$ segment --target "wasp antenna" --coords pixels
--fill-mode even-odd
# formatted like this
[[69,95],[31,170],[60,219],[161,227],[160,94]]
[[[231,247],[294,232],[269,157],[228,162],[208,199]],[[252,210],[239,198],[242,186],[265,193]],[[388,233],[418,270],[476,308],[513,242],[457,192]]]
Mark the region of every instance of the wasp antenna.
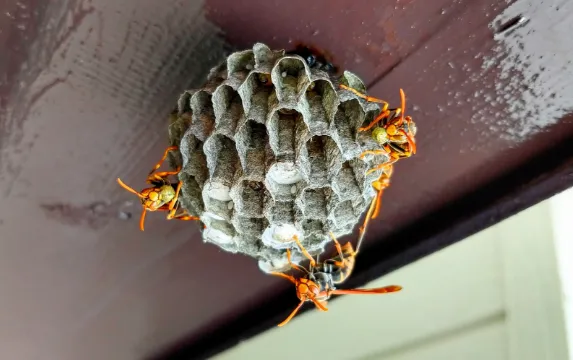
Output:
[[394,285],[384,287],[380,288],[368,289],[356,289],[334,290],[329,293],[331,294],[336,295],[367,294],[381,294],[397,292],[403,290],[402,286]]
[[296,314],[304,303],[304,300],[301,300],[301,301],[298,305],[285,320],[278,325],[278,327],[281,327],[287,324]]
[[141,198],[145,198],[145,197],[135,190],[124,183],[122,181],[120,178],[117,178],[117,181],[121,187],[130,192],[136,195]]
[[322,303],[314,298],[311,298],[312,301],[318,309],[324,312],[327,312],[328,310],[328,308]]
[[292,239],[293,239],[300,249],[303,254],[310,262],[310,266],[313,267],[316,265],[315,261],[302,244],[299,239],[297,235],[293,235]]
[[141,231],[144,231],[144,225],[146,213],[147,210],[145,206],[143,206],[142,213],[140,219],[140,227]]

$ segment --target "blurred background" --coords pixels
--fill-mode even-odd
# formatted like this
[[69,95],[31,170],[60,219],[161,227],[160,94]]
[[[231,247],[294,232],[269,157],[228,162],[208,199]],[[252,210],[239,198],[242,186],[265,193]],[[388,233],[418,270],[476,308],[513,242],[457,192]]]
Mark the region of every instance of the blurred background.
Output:
[[[570,245],[571,233],[555,230],[558,225],[566,228],[571,211],[545,215],[553,202],[541,202],[573,185],[573,46],[571,42],[573,1],[497,0],[385,0],[367,4],[349,0],[280,1],[168,0],[161,1],[65,0],[54,2],[35,0],[2,0],[0,6],[0,355],[4,359],[170,359],[300,357],[434,359],[447,352],[471,359],[467,349],[474,346],[474,358],[543,359],[566,359],[564,323],[555,254],[556,238]],[[372,95],[396,104],[401,87],[408,96],[407,110],[418,125],[418,154],[396,167],[380,218],[371,226],[354,274],[344,286],[354,287],[398,282],[406,287],[403,293],[377,297],[346,297],[333,301],[329,313],[304,312],[281,332],[274,328],[297,305],[293,288],[282,280],[262,274],[254,260],[226,253],[202,242],[195,225],[165,220],[161,214],[148,214],[145,233],[138,229],[139,203],[116,184],[117,177],[136,188],[143,188],[146,175],[167,144],[167,116],[184,90],[201,86],[209,70],[234,50],[247,48],[260,41],[276,49],[290,49],[300,41],[332,53],[334,63],[361,76]],[[538,203],[542,204],[485,232],[480,231]]]

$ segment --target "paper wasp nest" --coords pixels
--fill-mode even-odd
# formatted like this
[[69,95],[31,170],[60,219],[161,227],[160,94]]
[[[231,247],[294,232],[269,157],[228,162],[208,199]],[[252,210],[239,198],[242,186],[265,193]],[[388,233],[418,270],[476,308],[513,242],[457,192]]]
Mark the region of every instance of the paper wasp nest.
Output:
[[363,150],[380,148],[371,137],[371,132],[356,132],[361,125],[372,120],[379,112],[378,105],[361,100],[351,92],[338,89],[341,83],[365,93],[365,86],[358,77],[348,71],[337,79],[322,71],[310,68],[301,57],[270,50],[266,45],[256,44],[252,49],[231,54],[223,64],[211,70],[203,89],[187,91],[182,95],[172,116],[169,130],[171,145],[178,145],[181,153],[171,158],[172,165],[183,166],[178,178],[183,182],[180,205],[193,215],[200,216],[204,224],[203,239],[227,251],[241,253],[257,258],[262,271],[287,271],[285,252],[286,247],[293,249],[294,261],[301,260],[291,237],[296,234],[311,254],[319,254],[329,240],[330,230],[338,237],[351,233],[375,194],[371,184],[381,172],[364,175],[369,168],[388,159],[358,159]]

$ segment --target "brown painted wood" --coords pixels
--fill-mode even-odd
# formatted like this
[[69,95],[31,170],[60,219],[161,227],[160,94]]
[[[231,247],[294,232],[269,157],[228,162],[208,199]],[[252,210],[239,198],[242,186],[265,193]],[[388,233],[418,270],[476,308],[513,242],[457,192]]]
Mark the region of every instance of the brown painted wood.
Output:
[[[197,359],[269,327],[289,309],[295,291],[283,282],[260,273],[254,260],[224,253],[201,242],[194,224],[166,222],[161,214],[149,214],[145,233],[138,231],[139,207],[131,195],[121,190],[114,181],[117,176],[135,187],[143,186],[143,178],[166,144],[165,118],[181,90],[200,83],[205,70],[219,57],[211,52],[224,46],[210,37],[215,29],[201,15],[203,3],[189,0],[148,1],[77,0],[49,4],[32,0],[8,0],[0,3],[0,186],[2,198],[0,205],[0,310],[0,354],[7,358],[30,359],[39,357],[59,359],[142,358],[180,343],[178,354]],[[336,64],[356,72],[370,84],[370,93],[396,103],[400,86],[407,92],[409,112],[419,124],[419,154],[397,166],[392,186],[385,195],[382,216],[371,229],[354,281],[365,281],[470,234],[573,183],[563,166],[571,156],[565,144],[573,140],[573,121],[565,115],[572,104],[566,99],[573,85],[570,69],[573,48],[570,44],[572,1],[565,0],[537,6],[534,0],[519,0],[510,7],[502,0],[381,1],[361,4],[348,0],[326,0],[279,2],[206,0],[207,18],[222,30],[229,42],[240,49],[260,40],[274,47],[288,48],[297,41],[305,41],[333,53]],[[531,21],[503,36],[489,25],[502,12],[501,25],[521,14]],[[503,194],[521,196],[513,208]],[[464,222],[465,230],[445,231],[451,217],[452,229]],[[432,230],[431,214],[441,217]]]

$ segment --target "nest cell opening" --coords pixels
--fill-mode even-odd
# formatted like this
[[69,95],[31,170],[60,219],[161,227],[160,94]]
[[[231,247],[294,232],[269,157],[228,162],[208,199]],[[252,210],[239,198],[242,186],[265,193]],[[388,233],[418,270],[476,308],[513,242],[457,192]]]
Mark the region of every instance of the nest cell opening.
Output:
[[206,209],[224,218],[229,218],[232,212],[234,206],[231,200],[230,189],[233,184],[239,160],[234,141],[223,135],[218,134],[212,136],[205,144],[204,148],[207,153],[207,164],[212,178],[207,182],[203,190],[203,197]]
[[[234,141],[225,135],[217,134],[211,137],[204,147],[209,154],[207,158],[211,177],[223,182],[226,185],[230,187],[232,183],[235,173],[239,165],[239,158]],[[212,161],[208,161],[210,157]]]
[[336,205],[332,213],[329,217],[333,223],[333,227],[337,229],[344,228],[354,225],[356,218],[355,210],[351,200],[343,201]]
[[265,215],[269,222],[275,224],[290,224],[294,223],[295,218],[294,209],[294,201],[274,201],[266,210]]
[[335,141],[329,136],[324,135],[322,136],[313,136],[306,142],[304,147],[301,152],[298,160],[300,167],[307,182],[313,186],[324,186],[328,185],[331,178],[338,173],[342,160],[341,154]]
[[236,253],[238,249],[235,241],[236,233],[234,227],[229,222],[210,217],[206,214],[203,215],[202,220],[206,227],[203,231],[203,237],[204,241],[213,243],[220,247],[226,251]]
[[[321,253],[325,243],[329,240],[329,237],[324,234],[330,230],[325,226],[327,221],[323,221],[315,219],[304,219],[299,224],[302,229],[303,236],[300,240],[302,244],[305,248],[313,257]],[[295,249],[295,253],[301,253],[297,246]]]
[[354,166],[355,160],[343,162],[341,169],[336,177],[334,177],[332,186],[335,193],[343,200],[350,199],[354,199],[361,196],[361,189],[358,183],[357,179],[357,175],[354,170]]
[[202,194],[205,207],[205,210],[215,218],[222,220],[230,220],[234,209],[234,204],[232,200],[222,200],[229,192],[229,188],[218,183],[208,182],[205,187]]
[[340,79],[340,83],[356,90],[364,94],[366,93],[366,87],[360,78],[359,78],[354,74],[347,71],[344,71],[343,75]]
[[240,206],[237,206],[237,211],[244,215],[252,217],[261,217],[263,214],[263,210],[265,198],[265,185],[261,182],[247,180],[243,180],[240,185]]
[[[281,252],[280,255],[278,254],[269,259],[264,259],[259,260],[258,264],[260,269],[265,273],[278,272],[285,272],[291,270],[291,266],[289,263],[285,252]],[[291,252],[291,261],[296,264],[302,263],[306,258],[299,252]]]
[[337,95],[331,83],[325,80],[319,79],[309,84],[302,100],[302,106],[306,111],[304,112],[311,117],[305,120],[313,134],[324,134],[329,131],[330,123],[338,101],[337,99]]
[[323,187],[321,188],[313,188],[304,190],[299,198],[299,206],[301,210],[304,217],[308,219],[321,220],[325,220],[327,216],[327,206],[331,191],[331,189],[327,187]]
[[261,72],[253,72],[248,77],[246,81],[239,87],[238,91],[243,100],[244,111],[249,119],[253,119],[259,122],[264,123],[269,110],[269,104],[271,95],[275,91],[270,74]]
[[239,154],[245,175],[250,177],[263,178],[265,173],[265,169],[268,155],[273,155],[267,150],[268,136],[265,126],[252,120],[248,120],[240,129],[236,136]]
[[215,119],[215,125],[217,132],[225,134],[232,137],[237,127],[238,123],[244,116],[241,97],[239,95],[231,86],[224,85],[217,88],[213,95],[213,99]]
[[197,91],[191,98],[192,118],[191,128],[194,135],[198,137],[201,141],[205,141],[208,135],[210,135],[214,128],[215,122],[215,116],[212,101],[212,96],[205,91]]
[[184,172],[194,177],[199,184],[203,185],[208,177],[206,154],[203,151],[203,142],[194,135],[189,132],[186,132],[179,145],[180,152],[182,157],[183,172]]
[[192,111],[191,103],[191,99],[194,93],[187,91],[185,91],[180,97],[178,101],[178,106],[177,106],[179,114],[187,113]]
[[279,101],[284,102],[296,102],[297,94],[308,81],[305,66],[303,60],[293,57],[285,57],[278,62],[273,69],[271,74],[274,85],[278,89],[277,94]]
[[229,77],[232,76],[243,80],[255,67],[255,54],[250,50],[246,50],[248,51],[239,52],[231,54],[227,59],[227,66]]
[[268,226],[268,221],[264,218],[254,218],[246,216],[236,216],[233,222],[234,222],[237,232],[250,238],[255,238],[257,239],[261,237],[264,231]]
[[277,111],[272,114],[268,124],[270,137],[270,144],[278,161],[294,161],[296,149],[296,141],[297,137],[306,127],[302,119],[302,115],[295,111],[291,113],[286,113],[279,111]]
[[328,174],[326,152],[325,148],[328,137],[326,136],[314,136],[306,143],[306,147],[310,166],[309,173],[315,178],[317,182],[323,183],[327,183],[327,172]]
[[[294,164],[290,163],[276,163],[271,168],[265,180],[265,183],[273,199],[280,201],[291,201],[295,199],[301,188],[306,187],[306,183],[302,179]],[[277,182],[277,178],[281,183]],[[288,181],[288,185],[284,183]]]
[[321,233],[321,235],[324,231],[324,225],[323,221],[314,219],[307,219],[302,222],[302,227],[306,237],[307,233],[309,235],[316,233]]
[[364,121],[365,117],[365,114],[357,99],[353,99],[342,103],[338,106],[334,119],[334,123],[335,135],[346,158],[354,158],[360,155],[360,148],[356,142],[358,129]]
[[170,145],[178,145],[181,141],[185,133],[191,124],[192,122],[192,112],[184,113],[180,115],[171,114],[171,118],[172,120],[169,125],[168,132],[170,141]]
[[201,188],[195,177],[191,175],[186,172],[182,171],[179,175],[179,180],[183,183],[179,200],[188,213],[194,216],[198,216],[203,213],[205,209],[202,199],[202,193]]
[[267,227],[264,231],[262,237],[262,243],[275,249],[284,249],[293,247],[294,241],[294,235],[301,239],[305,238],[301,232],[292,224],[286,223],[284,224],[273,224]]

